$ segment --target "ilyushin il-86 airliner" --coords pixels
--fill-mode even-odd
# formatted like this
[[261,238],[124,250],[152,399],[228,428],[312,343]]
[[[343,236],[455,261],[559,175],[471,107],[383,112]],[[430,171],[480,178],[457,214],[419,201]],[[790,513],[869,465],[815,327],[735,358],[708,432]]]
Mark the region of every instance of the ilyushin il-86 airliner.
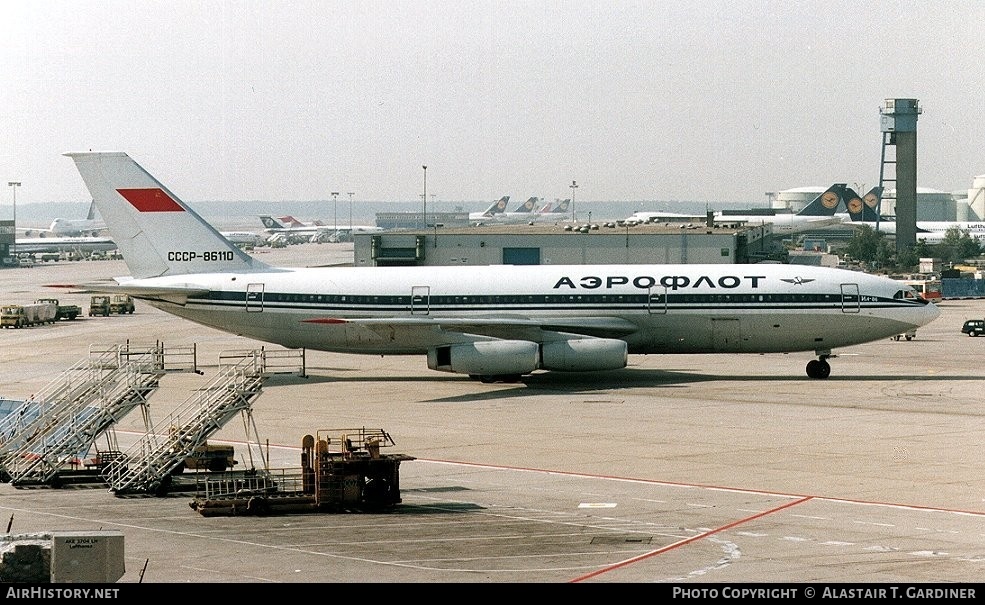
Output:
[[430,369],[467,375],[485,382],[514,382],[536,371],[580,372],[626,368],[629,354],[776,353],[811,351],[817,356],[807,364],[808,377],[827,378],[834,349],[884,339],[923,326],[938,316],[939,310],[900,282],[883,277],[838,269],[784,264],[389,267],[284,268],[268,266],[237,248],[124,152],[81,152],[70,153],[131,273],[106,289],[125,292],[169,313],[217,329],[290,348],[379,355],[425,355]]

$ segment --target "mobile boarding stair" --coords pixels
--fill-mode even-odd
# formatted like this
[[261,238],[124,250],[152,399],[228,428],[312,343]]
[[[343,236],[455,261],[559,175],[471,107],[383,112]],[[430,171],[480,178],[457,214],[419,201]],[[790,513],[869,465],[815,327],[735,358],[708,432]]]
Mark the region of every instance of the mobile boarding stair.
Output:
[[[163,421],[168,428],[166,435],[159,435],[152,428],[134,445],[104,467],[103,475],[115,495],[136,494],[162,494],[170,487],[172,474],[198,446],[205,444],[208,438],[236,416],[241,415],[246,429],[251,459],[254,445],[260,451],[259,439],[252,415],[252,402],[260,393],[264,379],[273,374],[291,372],[305,376],[303,351],[281,351],[269,352],[261,349],[242,353],[223,354],[220,358],[219,372],[211,382],[182,404]],[[285,365],[284,360],[299,355],[302,361],[296,369],[292,362]]]
[[[89,358],[79,362],[0,421],[0,473],[14,485],[39,484],[58,485],[60,474],[75,467],[101,434],[114,437],[108,430],[139,405],[144,409],[145,424],[147,417],[147,399],[158,386],[161,377],[169,371],[194,369],[194,351],[190,352],[192,364],[189,368],[186,362],[167,368],[164,344],[138,345],[128,343],[101,350],[91,348]],[[188,359],[187,349],[179,358]]]

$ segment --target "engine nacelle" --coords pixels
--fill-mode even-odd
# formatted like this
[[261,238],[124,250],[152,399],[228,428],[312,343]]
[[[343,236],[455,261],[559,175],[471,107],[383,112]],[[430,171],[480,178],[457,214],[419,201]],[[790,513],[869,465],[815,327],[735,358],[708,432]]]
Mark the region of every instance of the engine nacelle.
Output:
[[522,375],[532,373],[538,366],[538,344],[530,341],[508,340],[484,341],[437,347],[428,351],[427,362],[430,369],[469,375],[488,376]]
[[628,347],[626,342],[618,339],[586,338],[551,342],[545,343],[542,347],[541,367],[548,370],[563,371],[595,371],[620,369],[626,367],[628,360]]

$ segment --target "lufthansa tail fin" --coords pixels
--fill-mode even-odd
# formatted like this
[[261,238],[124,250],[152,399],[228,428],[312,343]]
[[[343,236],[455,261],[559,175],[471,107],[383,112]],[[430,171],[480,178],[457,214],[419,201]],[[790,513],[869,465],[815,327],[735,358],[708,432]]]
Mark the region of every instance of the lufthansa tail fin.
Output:
[[[863,196],[862,200],[865,206],[867,214],[873,216],[872,220],[876,220],[881,212],[881,200],[884,190],[884,188],[880,186],[875,186]],[[867,212],[871,209],[871,213]]]
[[506,195],[501,198],[484,211],[482,215],[489,216],[493,216],[500,213],[505,212],[510,196]]
[[848,213],[852,222],[876,222],[879,220],[878,209],[880,202],[883,188],[878,186],[873,188],[863,197],[859,196],[851,187],[846,189],[844,198]]
[[834,216],[843,200],[847,184],[841,183],[837,183],[832,185],[796,214],[804,216]]
[[100,213],[113,240],[117,245],[133,277],[138,278],[217,272],[252,272],[269,268],[235,246],[139,165],[123,152],[77,152],[64,154],[72,158]]
[[558,202],[556,206],[551,210],[551,213],[566,213],[570,207],[571,199],[569,198]]
[[534,210],[539,199],[535,196],[536,197],[531,197],[525,202],[519,206],[517,208],[514,212],[521,213],[532,213]]

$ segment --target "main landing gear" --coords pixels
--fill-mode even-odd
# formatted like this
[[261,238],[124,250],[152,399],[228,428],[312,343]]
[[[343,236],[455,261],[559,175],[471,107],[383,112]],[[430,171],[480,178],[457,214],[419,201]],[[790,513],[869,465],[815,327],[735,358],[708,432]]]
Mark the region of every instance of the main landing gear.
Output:
[[826,360],[833,355],[819,353],[818,359],[810,361],[806,367],[806,372],[808,377],[816,379],[825,379],[829,377],[831,370],[830,364]]

